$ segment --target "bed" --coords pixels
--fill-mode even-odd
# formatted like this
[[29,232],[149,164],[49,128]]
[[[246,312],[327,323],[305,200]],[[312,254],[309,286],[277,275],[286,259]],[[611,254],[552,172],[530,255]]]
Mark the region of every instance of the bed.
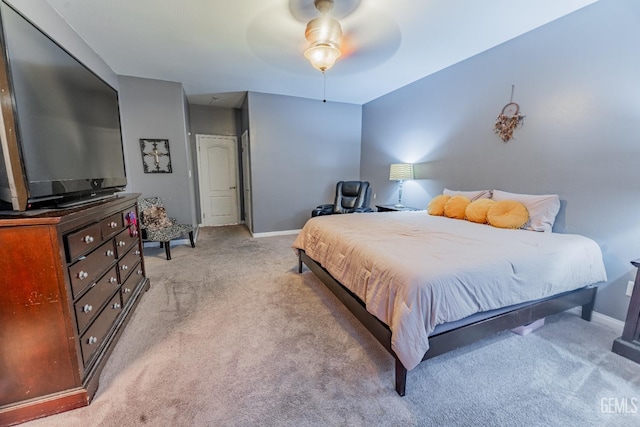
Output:
[[462,220],[430,215],[425,211],[341,215],[313,218],[306,223],[292,246],[299,256],[299,272],[304,264],[321,280],[395,358],[396,390],[401,396],[405,396],[407,372],[423,361],[483,338],[493,333],[531,323],[546,316],[582,305],[582,318],[590,321],[598,283],[607,280],[599,246],[592,240],[579,235],[503,229]]

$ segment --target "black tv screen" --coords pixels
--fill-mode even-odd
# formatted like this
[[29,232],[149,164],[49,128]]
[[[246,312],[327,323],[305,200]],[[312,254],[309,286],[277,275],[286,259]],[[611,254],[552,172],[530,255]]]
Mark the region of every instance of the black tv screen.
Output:
[[0,11],[2,19],[2,42],[15,123],[15,131],[22,170],[28,193],[28,203],[88,198],[113,193],[122,189],[127,183],[125,170],[117,91],[86,67],[73,56],[6,3],[2,2]]

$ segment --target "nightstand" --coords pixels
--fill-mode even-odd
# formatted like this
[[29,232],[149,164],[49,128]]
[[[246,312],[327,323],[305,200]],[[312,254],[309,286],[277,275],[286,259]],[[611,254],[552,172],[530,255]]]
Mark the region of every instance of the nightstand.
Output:
[[[640,364],[640,270],[638,270],[636,276],[622,336],[614,341],[612,351]],[[636,259],[630,263],[637,268],[640,268],[640,259]]]
[[378,212],[383,212],[404,211],[419,211],[423,209],[405,206],[403,207],[397,207],[394,205],[376,205]]

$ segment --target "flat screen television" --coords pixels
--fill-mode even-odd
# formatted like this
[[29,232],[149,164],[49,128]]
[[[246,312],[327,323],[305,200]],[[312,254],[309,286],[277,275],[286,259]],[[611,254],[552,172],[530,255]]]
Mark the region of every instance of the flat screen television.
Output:
[[117,91],[36,26],[2,0],[0,4],[1,27],[0,42],[2,52],[0,63],[0,97],[2,116],[0,131],[2,138],[0,166],[0,207],[20,211],[37,207],[51,207],[93,200],[113,195],[127,185]]

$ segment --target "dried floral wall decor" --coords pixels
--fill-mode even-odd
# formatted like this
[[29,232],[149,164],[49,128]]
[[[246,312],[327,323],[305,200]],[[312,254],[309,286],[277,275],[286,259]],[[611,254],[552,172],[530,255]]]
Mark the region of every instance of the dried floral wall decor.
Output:
[[[502,111],[500,115],[497,117],[494,128],[495,133],[498,134],[502,141],[506,143],[513,138],[513,133],[517,128],[523,125],[522,119],[526,116],[518,112],[519,108],[518,104],[514,103],[510,103],[505,106]],[[515,104],[516,112],[514,115],[509,115],[505,114],[505,109],[510,106],[514,106]]]
[[502,141],[506,143],[513,138],[513,134],[515,130],[523,125],[523,119],[525,115],[520,113],[518,104],[513,102],[513,96],[514,86],[512,85],[511,101],[505,105],[495,121],[494,132],[499,135]]

